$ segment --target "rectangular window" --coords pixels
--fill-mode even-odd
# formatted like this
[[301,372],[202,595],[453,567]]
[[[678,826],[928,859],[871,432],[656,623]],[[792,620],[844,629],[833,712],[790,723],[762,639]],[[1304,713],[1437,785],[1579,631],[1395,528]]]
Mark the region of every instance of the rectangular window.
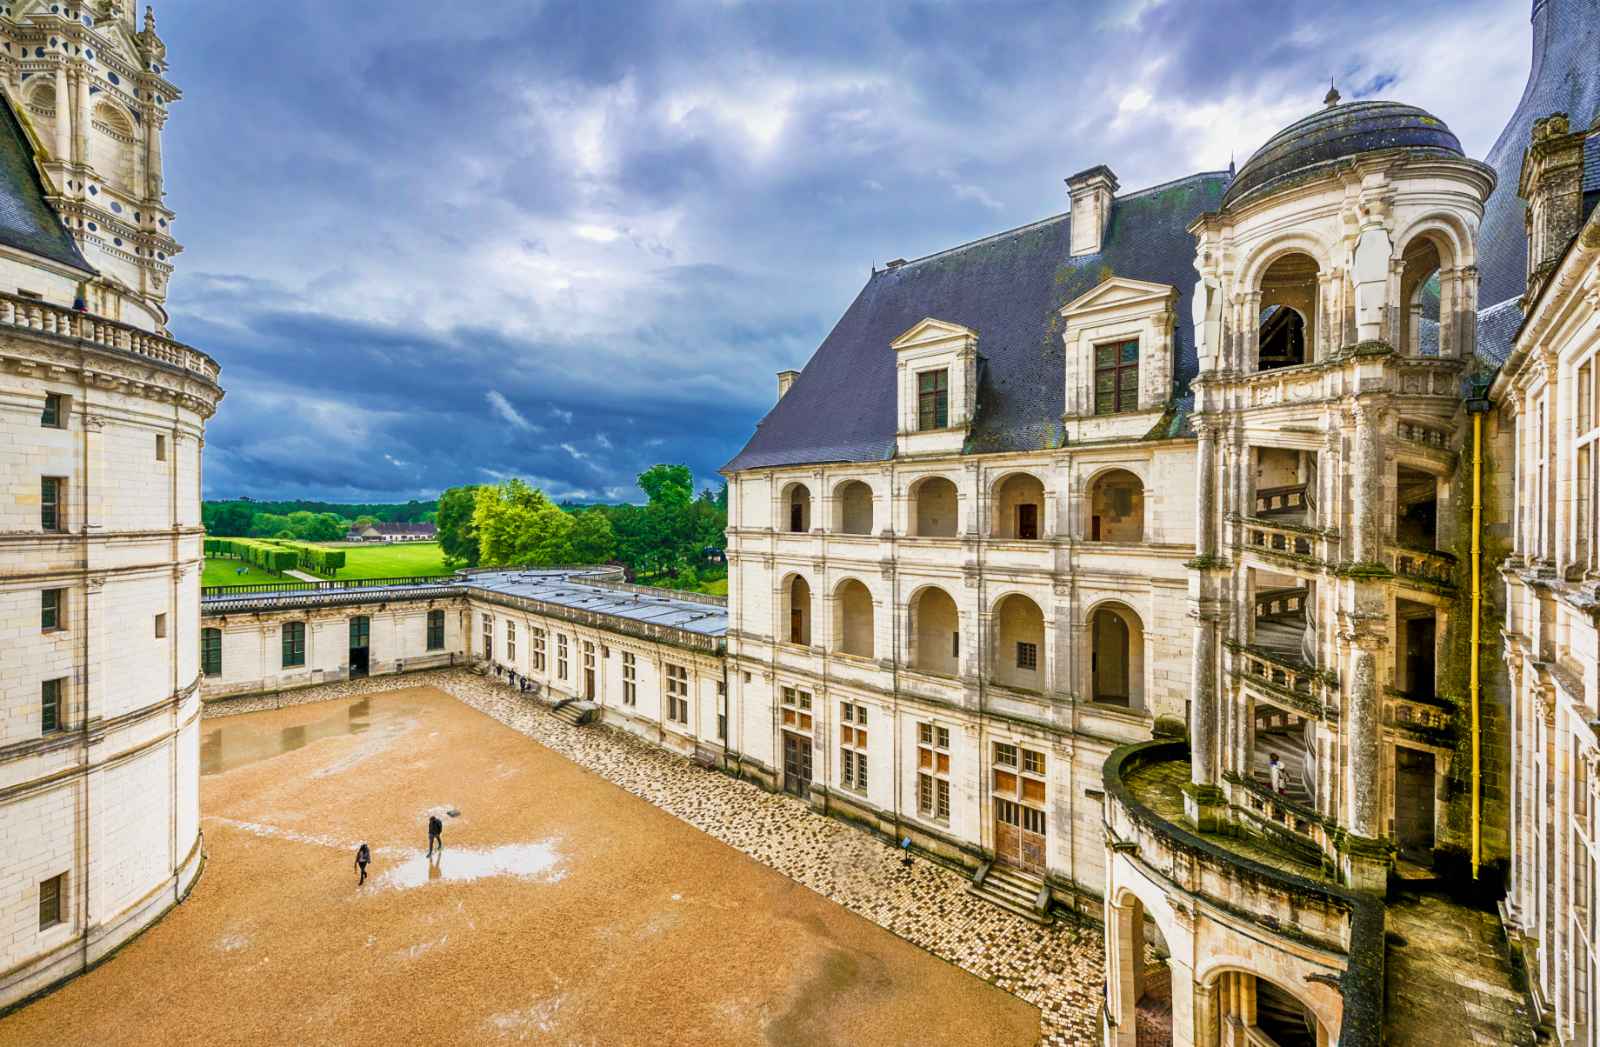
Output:
[[631,652],[623,651],[622,656],[623,704],[630,706],[635,705],[637,696],[636,656]]
[[42,477],[41,482],[41,529],[47,532],[60,532],[66,530],[65,497],[66,480],[58,477]]
[[867,711],[865,706],[854,703],[841,703],[840,754],[841,786],[863,793],[867,790],[867,755],[868,741],[866,728]]
[[1017,505],[1017,538],[1024,540],[1037,540],[1039,536],[1038,515],[1038,505],[1030,503]]
[[1019,641],[1016,645],[1016,666],[1020,669],[1034,672],[1037,668],[1037,645],[1032,643]]
[[202,630],[201,657],[203,675],[210,677],[221,676],[222,667],[222,634],[219,628],[207,628]]
[[791,687],[784,687],[781,692],[783,709],[782,720],[785,727],[808,732],[812,729],[813,719],[811,714],[812,698],[811,693]]
[[942,821],[948,821],[950,809],[949,778],[949,731],[945,727],[929,723],[919,723],[918,729],[918,809],[922,816]]
[[283,624],[281,641],[282,651],[282,667],[287,668],[305,666],[305,622],[292,622]]
[[60,678],[43,681],[41,695],[41,733],[48,734],[62,729],[65,723],[64,712],[64,699],[65,679]]
[[948,370],[941,370],[918,373],[918,430],[934,430],[948,427]]
[[428,650],[441,650],[444,646],[445,612],[439,608],[428,612],[427,621],[427,634],[426,641]]
[[493,662],[493,617],[484,613],[481,617],[481,630],[483,658],[487,661]]
[[1103,415],[1136,410],[1138,405],[1138,340],[1098,345],[1095,349],[1095,413]]
[[156,434],[156,439],[155,456],[157,461],[166,461],[167,457],[166,435],[162,434]]
[[47,394],[41,417],[41,427],[62,429],[66,427],[67,412],[66,397],[59,394]]
[[65,874],[59,874],[39,883],[39,927],[41,931],[63,922],[63,901]]
[[516,627],[513,621],[507,620],[505,624],[506,628],[506,658],[507,662],[514,665],[516,660]]
[[531,658],[533,670],[542,673],[546,668],[546,631],[541,628],[530,627],[530,634],[532,647]]
[[167,617],[165,613],[155,614],[154,629],[154,634],[157,639],[166,638]]
[[688,698],[689,692],[687,667],[670,664],[665,665],[667,703],[667,720],[682,725],[688,725]]
[[66,605],[66,590],[59,588],[44,590],[41,595],[41,631],[48,632],[64,630],[67,624]]
[[959,658],[959,632],[952,632],[951,655],[952,658]]
[[568,637],[563,634],[558,634],[556,638],[557,642],[557,668],[556,675],[558,679],[566,680],[568,673]]

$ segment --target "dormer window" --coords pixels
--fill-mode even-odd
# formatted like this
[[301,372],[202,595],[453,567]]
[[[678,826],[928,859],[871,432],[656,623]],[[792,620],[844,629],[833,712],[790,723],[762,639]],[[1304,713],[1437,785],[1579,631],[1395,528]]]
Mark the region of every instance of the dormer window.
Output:
[[960,453],[965,442],[976,410],[978,374],[977,332],[962,325],[927,317],[890,343],[897,359],[897,455]]
[[1135,340],[1096,345],[1095,386],[1095,415],[1106,415],[1138,410],[1138,381],[1139,343]]
[[949,373],[947,369],[932,370],[918,373],[918,390],[919,430],[924,431],[947,428],[949,424],[948,412],[949,398]]

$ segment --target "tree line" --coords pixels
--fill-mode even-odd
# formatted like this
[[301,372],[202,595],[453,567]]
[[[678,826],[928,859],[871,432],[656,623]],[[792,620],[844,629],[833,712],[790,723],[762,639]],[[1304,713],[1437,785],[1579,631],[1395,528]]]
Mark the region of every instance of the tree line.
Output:
[[695,496],[691,471],[684,465],[658,464],[638,475],[638,483],[649,499],[645,505],[558,505],[537,489],[516,478],[500,484],[453,487],[441,494],[436,522],[441,546],[448,561],[457,566],[544,566],[622,561],[638,578],[690,589],[709,577],[720,577],[727,516],[727,490],[705,489]]
[[378,522],[435,522],[439,504],[436,500],[389,504],[381,503],[346,504],[311,501],[258,501],[246,498],[203,502],[201,520],[208,534],[214,537],[243,537],[276,538],[306,541],[335,541],[343,538],[350,528]]

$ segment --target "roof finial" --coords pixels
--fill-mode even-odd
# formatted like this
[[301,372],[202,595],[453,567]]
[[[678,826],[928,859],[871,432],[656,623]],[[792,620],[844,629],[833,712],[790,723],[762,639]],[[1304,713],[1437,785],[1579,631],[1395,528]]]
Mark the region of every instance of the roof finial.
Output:
[[1234,177],[1236,173],[1235,162],[1235,153],[1230,149],[1230,159],[1228,171],[1230,179]]
[[152,33],[156,33],[156,22],[152,5],[147,5],[145,16],[145,32]]
[[1336,106],[1340,101],[1342,97],[1334,85],[1334,78],[1330,74],[1330,88],[1324,99],[1325,105],[1329,107]]

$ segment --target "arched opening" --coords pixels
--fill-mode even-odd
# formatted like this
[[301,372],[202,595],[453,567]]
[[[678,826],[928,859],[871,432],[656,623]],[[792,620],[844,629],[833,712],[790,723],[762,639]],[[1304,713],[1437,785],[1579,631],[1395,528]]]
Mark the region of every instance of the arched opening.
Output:
[[[1252,568],[1249,575],[1253,604],[1253,617],[1251,625],[1251,648],[1265,654],[1279,665],[1307,669],[1315,668],[1318,654],[1315,582],[1295,576]],[[1304,685],[1303,677],[1290,685],[1297,687]],[[1285,683],[1286,679],[1273,682]]]
[[56,93],[52,84],[45,82],[36,87],[27,96],[27,106],[30,117],[34,124],[45,148],[53,154],[57,149],[54,137],[55,123],[58,116]]
[[1412,240],[1403,251],[1400,290],[1399,329],[1397,333],[1397,346],[1405,353],[1416,356],[1435,357],[1441,355],[1442,340],[1441,315],[1441,254],[1437,244],[1430,236],[1422,235]]
[[1231,970],[1219,973],[1214,980],[1219,1022],[1222,1028],[1236,1028],[1242,1033],[1241,1043],[1270,1043],[1280,1047],[1321,1047],[1330,1041],[1325,1032],[1320,1031],[1317,1017],[1292,992],[1268,979],[1249,972]]
[[836,589],[834,595],[834,611],[835,615],[834,644],[836,650],[841,653],[867,658],[874,657],[874,609],[871,594],[865,585],[857,579],[845,579]]
[[942,589],[930,586],[914,596],[910,606],[911,666],[920,671],[949,676],[958,675],[960,654],[959,615],[954,600]]
[[996,485],[992,499],[991,536],[998,539],[1013,540],[1034,540],[1042,538],[1045,494],[1042,482],[1031,474],[1017,473],[1005,478]]
[[918,481],[913,487],[911,494],[913,505],[912,519],[915,537],[954,537],[957,533],[958,496],[955,484],[947,478],[935,476]]
[[811,642],[811,593],[809,585],[803,577],[796,575],[791,578],[785,589],[784,612],[784,636],[787,643],[808,646]]
[[997,640],[997,649],[993,660],[995,681],[1002,685],[1040,692],[1045,688],[1044,638],[1045,632],[1043,613],[1034,601],[1020,594],[1012,594],[1003,598],[996,607],[993,616]]
[[1157,923],[1149,918],[1142,902],[1129,892],[1107,909],[1108,1002],[1116,1008],[1118,1029],[1133,1033],[1130,1040],[1124,1034],[1114,1038],[1117,1044],[1133,1043],[1137,1047],[1171,1047],[1173,1036],[1171,973],[1167,963],[1171,951]]
[[1262,371],[1310,363],[1314,358],[1319,266],[1312,257],[1301,252],[1291,252],[1276,259],[1262,275],[1260,289],[1261,312],[1259,316],[1257,370]]
[[92,120],[91,164],[103,179],[123,191],[131,193],[134,187],[134,157],[135,137],[132,123],[119,108],[102,102],[93,109]]
[[839,486],[834,494],[835,531],[843,534],[868,535],[872,533],[874,512],[872,491],[869,485],[859,480],[850,480]]
[[782,501],[784,518],[782,529],[792,533],[808,533],[811,528],[811,494],[807,486],[801,483],[792,483],[785,489]]
[[1121,604],[1109,603],[1100,605],[1092,613],[1089,624],[1091,695],[1092,701],[1134,709],[1143,708],[1144,641],[1142,623],[1132,610]]
[[1129,544],[1143,542],[1144,502],[1142,481],[1134,474],[1126,470],[1116,469],[1102,474],[1096,478],[1091,487],[1089,533],[1089,540]]

